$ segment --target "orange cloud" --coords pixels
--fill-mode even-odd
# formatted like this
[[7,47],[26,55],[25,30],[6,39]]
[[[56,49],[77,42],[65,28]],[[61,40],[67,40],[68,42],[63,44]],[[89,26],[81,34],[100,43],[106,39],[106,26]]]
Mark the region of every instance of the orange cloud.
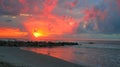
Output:
[[18,29],[10,28],[0,28],[0,38],[22,38],[26,36],[27,34],[27,32],[23,32]]
[[[47,17],[45,17],[44,15],[42,16],[41,15],[40,19],[33,18],[29,18],[28,20],[23,23],[26,29],[28,30],[29,34],[33,36],[34,37],[38,37],[36,38],[41,37],[39,38],[44,37],[49,37],[57,35],[63,35],[69,33],[73,33],[76,28],[78,24],[77,22],[76,24],[76,20],[72,19],[67,20],[63,20],[63,19],[57,16],[51,15],[47,15]],[[42,19],[41,18],[42,17]]]

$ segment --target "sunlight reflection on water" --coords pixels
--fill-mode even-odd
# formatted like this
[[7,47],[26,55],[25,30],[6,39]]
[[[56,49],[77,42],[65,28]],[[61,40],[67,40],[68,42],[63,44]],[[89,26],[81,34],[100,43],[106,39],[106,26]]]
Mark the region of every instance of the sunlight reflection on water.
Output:
[[[103,48],[101,48],[105,46],[104,45],[103,43],[102,46],[101,46],[97,44],[91,45],[83,44],[85,45],[80,46],[82,45],[72,46],[57,47],[47,48],[22,48],[25,50],[31,51],[36,53],[41,54],[47,55],[61,59],[74,63],[86,65],[90,66],[89,65],[93,67],[120,67],[120,56],[119,52],[120,54],[120,49],[117,48],[120,48],[120,45],[116,45],[116,47],[114,46],[113,48],[113,45],[111,45],[107,48],[108,47]],[[105,45],[106,47],[106,44]],[[88,47],[85,47],[86,46]]]

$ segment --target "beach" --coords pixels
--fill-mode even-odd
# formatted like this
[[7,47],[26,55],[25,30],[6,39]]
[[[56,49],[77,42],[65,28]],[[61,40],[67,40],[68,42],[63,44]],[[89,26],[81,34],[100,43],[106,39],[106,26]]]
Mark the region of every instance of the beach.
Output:
[[120,43],[118,42],[113,42],[109,41],[107,42],[103,41],[99,42],[95,41],[97,42],[93,42],[93,44],[87,44],[87,42],[82,42],[82,46],[80,41],[80,45],[68,46],[54,47],[48,48],[50,47],[40,47],[42,48],[31,47],[21,48],[24,50],[30,51],[38,54],[42,54],[54,57],[70,62],[81,65],[81,64],[89,67],[120,67]]
[[4,61],[5,62],[10,63],[16,66],[31,67],[86,67],[81,65],[80,65],[72,63],[59,59],[55,58],[45,55],[34,53],[29,51],[25,51],[18,48],[20,47],[0,47],[0,61]]

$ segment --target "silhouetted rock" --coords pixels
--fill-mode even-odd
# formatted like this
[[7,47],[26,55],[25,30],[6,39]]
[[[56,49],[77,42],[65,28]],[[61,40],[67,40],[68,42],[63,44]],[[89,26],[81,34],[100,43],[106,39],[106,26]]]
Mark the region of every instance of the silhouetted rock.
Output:
[[28,42],[24,41],[0,41],[0,46],[4,46],[17,47],[51,47],[58,46],[71,45],[78,45],[78,43],[74,42],[54,42],[48,41],[50,42],[40,41],[26,41]]
[[89,44],[94,44],[94,42],[89,42]]

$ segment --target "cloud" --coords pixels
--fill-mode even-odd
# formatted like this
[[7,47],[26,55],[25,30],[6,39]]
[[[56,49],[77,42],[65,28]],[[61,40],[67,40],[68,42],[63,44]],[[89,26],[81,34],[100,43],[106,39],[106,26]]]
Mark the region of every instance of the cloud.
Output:
[[1,31],[0,36],[0,38],[22,38],[26,36],[27,36],[27,32],[20,31],[19,29],[15,28],[0,28],[0,33]]
[[120,23],[119,23],[120,21],[119,16],[120,18],[120,13],[118,7],[120,8],[119,4],[116,4],[119,2],[112,0],[108,0],[104,1],[96,5],[94,5],[94,10],[93,7],[90,7],[84,15],[86,20],[81,22],[77,30],[75,31],[78,33],[86,33],[84,32],[89,33],[98,33],[111,34],[116,33],[116,34],[120,33]]
[[[61,37],[62,36],[65,34],[65,35],[74,34],[78,34],[87,33],[92,34],[90,33],[97,34],[101,33],[104,34],[119,34],[120,32],[120,18],[119,20],[120,14],[120,1],[118,0],[53,0],[32,0],[0,0],[0,15],[3,16],[5,15],[10,16],[14,16],[17,18],[4,18],[0,17],[0,27],[18,28],[21,29],[29,31],[35,27],[38,27],[36,28],[43,31],[47,31],[47,33],[53,33],[51,34],[58,33],[56,34],[62,33]],[[28,27],[26,27],[25,23],[26,25],[27,23]],[[24,19],[21,20],[21,18],[24,18]],[[24,17],[28,17],[26,18]],[[32,22],[31,20],[32,18]],[[29,30],[28,28],[29,26]]]
[[[43,8],[41,7],[43,6],[39,5],[43,3],[41,1],[43,0],[35,0],[37,1],[31,0],[0,0],[0,15],[19,15],[21,13],[34,13],[41,12],[39,11]],[[33,12],[33,10],[34,10],[34,11]]]

